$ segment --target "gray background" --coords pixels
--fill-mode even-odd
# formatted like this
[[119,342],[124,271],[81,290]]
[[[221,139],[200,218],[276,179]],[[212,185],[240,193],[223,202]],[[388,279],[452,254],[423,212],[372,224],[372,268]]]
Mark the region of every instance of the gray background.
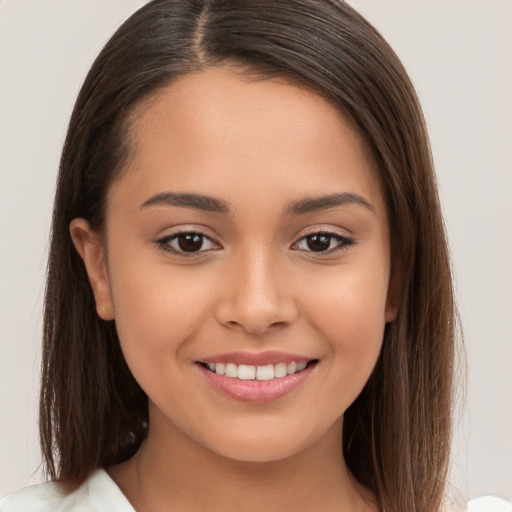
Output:
[[[466,396],[455,408],[459,420],[455,433],[450,495],[466,498],[490,492],[512,499],[512,100],[512,2],[508,0],[353,0],[349,1],[377,26],[402,58],[418,90],[428,121],[452,251],[459,303],[465,334],[468,373]],[[40,482],[36,408],[40,349],[41,314],[48,233],[56,169],[69,115],[80,84],[95,56],[120,22],[144,2],[139,0],[0,0],[0,332],[0,496],[26,484]]]

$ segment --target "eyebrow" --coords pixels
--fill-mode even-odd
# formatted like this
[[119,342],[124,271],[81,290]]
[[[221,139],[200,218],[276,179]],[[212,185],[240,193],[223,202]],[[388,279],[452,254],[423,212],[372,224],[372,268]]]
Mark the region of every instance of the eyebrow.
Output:
[[[151,206],[159,205],[188,208],[217,213],[226,214],[231,213],[230,204],[226,201],[209,196],[192,193],[165,192],[154,195],[141,204],[141,209],[147,208]],[[323,210],[331,208],[353,204],[361,205],[370,211],[375,212],[374,208],[368,201],[358,194],[350,193],[338,193],[312,198],[307,197],[292,203],[286,209],[286,215],[299,215]]]
[[227,214],[230,210],[229,204],[225,201],[208,196],[190,193],[163,192],[151,197],[141,205],[141,209],[157,205],[162,205],[187,208],[197,209],[210,212]]
[[315,198],[306,198],[296,202],[291,203],[286,210],[286,215],[297,215],[309,213],[327,209],[339,206],[354,204],[360,205],[366,208],[372,212],[376,212],[374,208],[368,201],[358,194],[350,193],[337,193]]

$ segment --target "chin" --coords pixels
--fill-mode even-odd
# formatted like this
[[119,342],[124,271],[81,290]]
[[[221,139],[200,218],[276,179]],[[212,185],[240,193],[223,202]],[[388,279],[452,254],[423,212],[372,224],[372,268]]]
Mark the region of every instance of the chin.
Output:
[[217,454],[229,459],[243,463],[272,463],[282,461],[291,458],[305,449],[301,447],[281,446],[270,446],[266,445],[262,448],[263,444],[259,442],[257,446],[250,446],[244,445],[238,446],[231,446],[221,452],[217,450]]
[[331,443],[334,435],[339,441],[341,451],[341,420],[334,423],[331,427],[327,426],[325,430],[300,431],[284,427],[278,428],[265,432],[265,428],[246,429],[243,436],[239,435],[240,431],[233,433],[206,446],[212,451],[223,457],[241,462],[269,463],[282,461],[299,455],[306,452],[314,446],[327,440]]

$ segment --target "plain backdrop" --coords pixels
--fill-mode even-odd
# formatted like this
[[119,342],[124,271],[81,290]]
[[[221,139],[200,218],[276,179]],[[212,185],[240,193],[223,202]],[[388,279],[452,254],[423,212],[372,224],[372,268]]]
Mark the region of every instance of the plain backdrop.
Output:
[[[489,493],[512,499],[512,98],[512,2],[508,0],[353,0],[349,1],[379,29],[395,49],[411,75],[423,105],[429,128],[452,252],[460,311],[465,334],[468,373],[465,399],[456,407],[458,422],[453,440],[454,452],[450,493],[464,498]],[[118,25],[144,1],[137,0],[0,0],[0,496],[22,486],[40,481],[36,406],[38,386],[42,308],[47,245],[55,177],[67,123],[79,87],[95,56]]]

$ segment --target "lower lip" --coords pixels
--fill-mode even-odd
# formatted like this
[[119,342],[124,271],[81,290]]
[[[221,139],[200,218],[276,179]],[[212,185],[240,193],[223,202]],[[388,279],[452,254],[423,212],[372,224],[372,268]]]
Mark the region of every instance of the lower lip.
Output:
[[265,381],[253,380],[243,380],[236,378],[232,378],[217,374],[211,371],[199,364],[197,365],[211,386],[222,393],[234,399],[255,404],[262,404],[274,401],[284,397],[299,387],[307,378],[315,365],[310,364],[307,368],[297,373],[283,377]]

